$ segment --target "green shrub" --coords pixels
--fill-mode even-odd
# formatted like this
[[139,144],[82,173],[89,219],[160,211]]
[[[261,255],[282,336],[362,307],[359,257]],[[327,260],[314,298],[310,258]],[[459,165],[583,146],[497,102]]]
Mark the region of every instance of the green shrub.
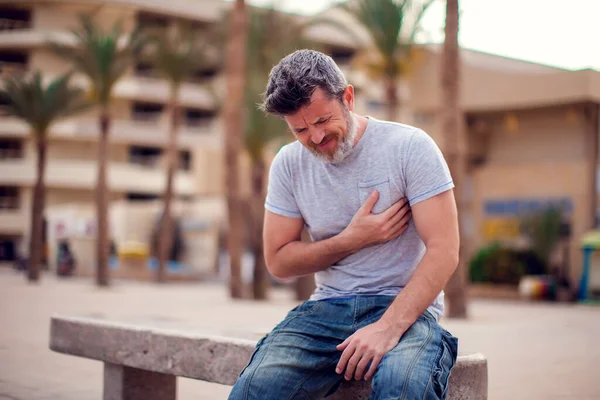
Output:
[[471,260],[469,264],[469,274],[471,282],[485,282],[501,284],[518,284],[522,276],[527,275],[538,275],[545,274],[547,270],[544,264],[533,250],[516,250],[503,245],[497,242],[494,242],[480,249]]

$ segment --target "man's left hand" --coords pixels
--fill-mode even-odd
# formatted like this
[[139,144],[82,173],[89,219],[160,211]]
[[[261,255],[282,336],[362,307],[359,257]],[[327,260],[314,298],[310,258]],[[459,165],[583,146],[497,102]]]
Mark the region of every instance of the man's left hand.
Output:
[[366,368],[370,367],[364,376],[364,380],[368,380],[374,375],[381,360],[385,355],[397,345],[404,332],[400,332],[381,320],[358,330],[335,348],[343,352],[339,361],[336,367],[336,373],[340,374],[345,371],[344,376],[346,380],[351,380],[353,376],[357,380],[362,379]]

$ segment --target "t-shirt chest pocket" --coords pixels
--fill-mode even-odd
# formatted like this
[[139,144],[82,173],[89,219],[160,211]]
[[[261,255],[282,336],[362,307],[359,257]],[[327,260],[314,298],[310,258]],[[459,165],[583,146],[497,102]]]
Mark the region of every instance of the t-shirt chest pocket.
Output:
[[359,180],[358,185],[360,204],[362,206],[368,197],[373,191],[378,191],[379,197],[371,213],[378,214],[386,210],[393,204],[392,200],[389,177],[380,177],[366,180]]

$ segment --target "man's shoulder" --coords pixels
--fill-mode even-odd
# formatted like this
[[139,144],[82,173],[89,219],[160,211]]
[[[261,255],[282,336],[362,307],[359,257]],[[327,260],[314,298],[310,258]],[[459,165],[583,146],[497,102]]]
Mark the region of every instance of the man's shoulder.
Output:
[[286,163],[293,160],[298,157],[301,156],[303,147],[300,142],[296,141],[284,145],[277,151],[274,161]]
[[423,135],[428,136],[422,129],[411,125],[383,120],[372,119],[372,125],[373,133],[378,139],[378,143],[385,142],[389,145],[396,146],[407,146],[410,144],[414,137],[418,137]]

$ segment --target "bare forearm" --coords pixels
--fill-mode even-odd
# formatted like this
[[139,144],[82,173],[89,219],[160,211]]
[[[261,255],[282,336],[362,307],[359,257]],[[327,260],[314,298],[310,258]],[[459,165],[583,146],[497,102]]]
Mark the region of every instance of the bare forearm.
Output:
[[269,269],[273,275],[281,279],[284,279],[301,276],[324,270],[356,251],[351,242],[342,233],[331,238],[315,242],[310,242],[294,241],[287,244],[278,250],[274,258],[270,264]]
[[381,319],[382,321],[401,330],[407,330],[416,320],[431,304],[444,287],[455,270],[458,263],[458,251],[451,250],[440,246],[428,248],[422,260],[409,282],[396,298]]

